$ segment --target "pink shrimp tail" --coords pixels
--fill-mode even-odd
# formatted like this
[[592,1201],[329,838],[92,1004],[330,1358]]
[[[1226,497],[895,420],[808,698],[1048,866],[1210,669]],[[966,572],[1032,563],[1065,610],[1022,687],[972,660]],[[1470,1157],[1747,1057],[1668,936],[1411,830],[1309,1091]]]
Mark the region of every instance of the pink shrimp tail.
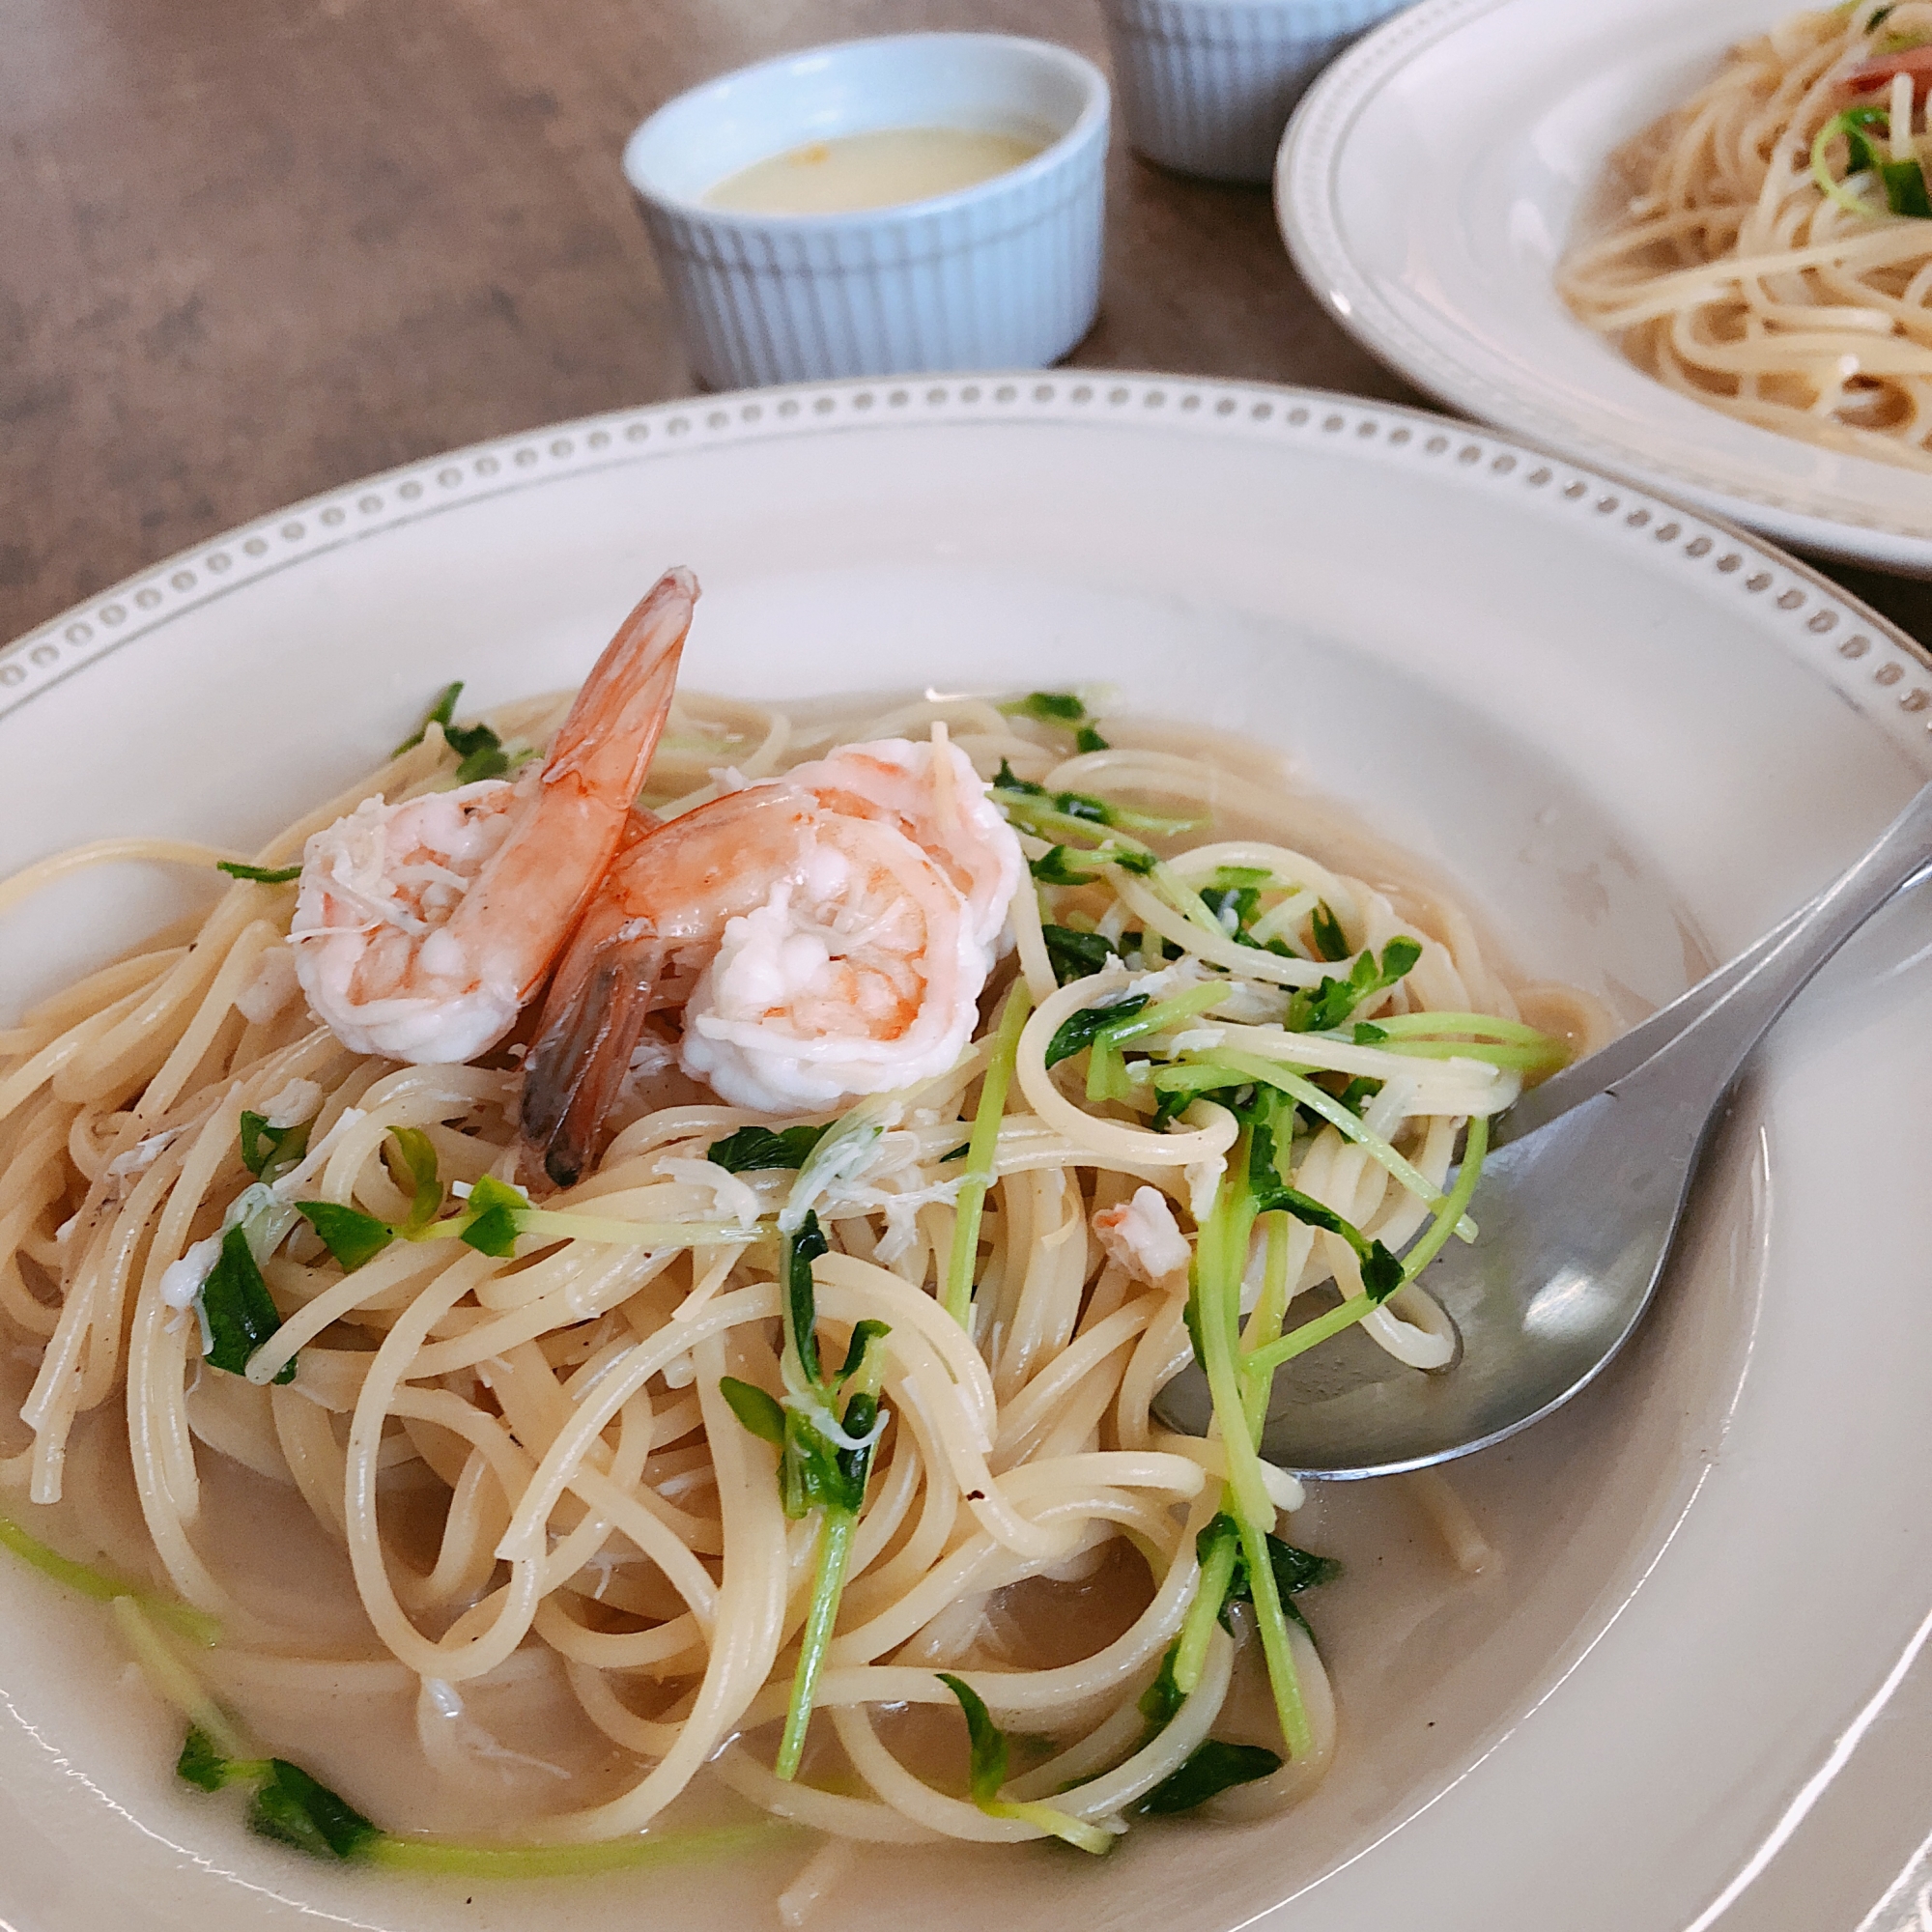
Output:
[[[621,797],[625,813],[640,789],[668,714],[683,647],[699,589],[692,571],[675,566],[666,572],[627,616],[582,686],[554,742],[542,776],[545,787],[572,783],[603,803]],[[612,851],[625,823],[622,812],[611,835]]]
[[466,899],[457,919],[482,929],[534,925],[556,933],[556,944],[530,950],[518,996],[521,1004],[533,996],[611,865],[666,723],[698,587],[690,570],[668,570],[625,619],[581,690],[555,738],[538,781],[544,794],[541,810],[525,816]]

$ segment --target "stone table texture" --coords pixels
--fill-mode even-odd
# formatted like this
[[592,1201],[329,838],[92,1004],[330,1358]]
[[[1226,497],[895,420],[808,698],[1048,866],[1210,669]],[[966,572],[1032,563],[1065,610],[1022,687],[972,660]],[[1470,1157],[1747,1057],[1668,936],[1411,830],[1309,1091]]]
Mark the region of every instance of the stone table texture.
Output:
[[[826,40],[899,30],[972,27],[1053,37],[1107,64],[1098,11],[1086,0],[12,0],[0,43],[0,113],[7,148],[0,213],[0,441],[6,482],[0,534],[0,639],[18,635],[127,575],[284,503],[450,447],[563,418],[691,393],[694,380],[617,157],[629,130],[653,108],[696,81],[746,62]],[[1278,239],[1266,191],[1187,182],[1133,158],[1117,128],[1110,167],[1107,274],[1101,318],[1073,363],[1310,384],[1405,403],[1424,400],[1342,333],[1296,276]],[[1834,573],[1921,637],[1932,637],[1932,588],[1848,571]]]

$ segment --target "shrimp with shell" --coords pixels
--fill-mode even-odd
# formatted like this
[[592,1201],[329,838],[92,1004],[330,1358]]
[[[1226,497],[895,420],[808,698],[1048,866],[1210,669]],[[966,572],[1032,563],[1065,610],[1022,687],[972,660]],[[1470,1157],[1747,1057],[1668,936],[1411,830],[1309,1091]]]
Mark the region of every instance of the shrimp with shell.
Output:
[[625,836],[632,808],[664,726],[698,585],[688,570],[667,572],[626,618],[580,692],[544,760],[511,780],[490,780],[392,804],[377,795],[307,840],[291,937],[298,979],[313,1010],[351,1050],[417,1064],[469,1062],[500,1041],[538,988]]
[[1025,870],[1018,841],[967,758],[942,736],[927,745],[895,740],[844,747],[778,780],[733,790],[660,826],[640,812],[559,963],[528,1059],[522,1109],[525,1175],[535,1184],[571,1185],[588,1166],[649,1011],[684,997],[680,1067],[732,1104],[779,1115],[827,1111],[855,1096],[895,1091],[947,1070],[969,1043],[979,1016],[978,1000],[1003,945],[1008,908]]

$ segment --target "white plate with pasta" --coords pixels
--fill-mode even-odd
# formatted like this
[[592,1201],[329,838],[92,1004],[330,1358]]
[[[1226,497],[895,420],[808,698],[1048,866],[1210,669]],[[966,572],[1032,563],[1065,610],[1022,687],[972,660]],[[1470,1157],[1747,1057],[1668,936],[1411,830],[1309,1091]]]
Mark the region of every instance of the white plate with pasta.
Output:
[[[1929,1822],[1899,1753],[1932,1690],[1909,1665],[1932,1581],[1916,1471],[1930,1453],[1920,1164],[1932,1081],[1924,905],[1909,899],[1863,938],[1781,1029],[1718,1143],[1670,1290],[1629,1355],[1559,1418],[1440,1479],[1308,1487],[1254,1459],[1242,1391],[1346,1321],[1411,1374],[1443,1361],[1423,1256],[1480,1215],[1480,1124],[1542,1065],[1673,993],[1830,877],[1928,773],[1918,651],[1801,566],[1640,492],[1424,414],[1187,379],[1020,376],[728,396],[563,426],[367,481],[170,561],[0,654],[0,1917],[26,1932],[259,1924],[802,1926],[1385,1927],[1426,1896],[1432,1925],[1655,1932],[1690,1923],[1852,1923]],[[1234,1419],[1213,1445],[1166,1435],[1149,1398],[1197,1346]]]
[[1932,574],[1932,218],[1917,150],[1926,146],[1922,74],[1904,62],[1909,120],[1891,115],[1897,56],[1932,35],[1932,9],[1861,6],[1808,16],[1778,0],[1629,0],[1606,10],[1554,0],[1423,0],[1344,57],[1306,98],[1282,146],[1275,181],[1279,220],[1299,269],[1346,327],[1418,384],[1464,411],[1575,457],[1624,471],[1802,548],[1915,575]]

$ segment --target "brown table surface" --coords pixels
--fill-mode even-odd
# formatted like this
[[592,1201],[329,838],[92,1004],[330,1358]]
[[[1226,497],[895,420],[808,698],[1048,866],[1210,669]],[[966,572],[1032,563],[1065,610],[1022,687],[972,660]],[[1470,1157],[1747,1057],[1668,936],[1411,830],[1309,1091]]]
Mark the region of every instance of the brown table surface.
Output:
[[[1106,63],[1094,0],[63,0],[10,10],[0,85],[8,149],[0,213],[0,442],[7,479],[0,537],[0,640],[22,633],[133,571],[287,502],[447,448],[562,418],[690,393],[694,381],[617,156],[641,116],[699,78],[778,51],[865,33],[962,25],[1049,36]],[[1266,190],[1194,184],[1137,161],[1117,128],[1109,186],[1108,268],[1101,318],[1074,363],[1298,383],[1414,403],[1425,400],[1343,333],[1296,276],[1277,237]],[[1834,569],[1860,594],[1932,641],[1932,586]]]

